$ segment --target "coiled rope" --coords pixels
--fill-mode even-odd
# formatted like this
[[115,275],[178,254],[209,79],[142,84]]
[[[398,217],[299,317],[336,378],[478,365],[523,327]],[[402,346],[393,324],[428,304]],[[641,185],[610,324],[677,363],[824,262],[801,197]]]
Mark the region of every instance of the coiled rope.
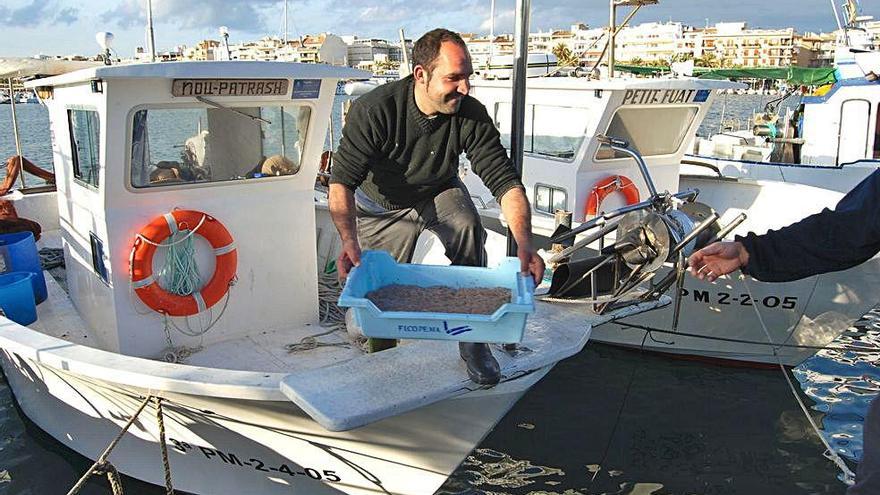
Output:
[[317,338],[337,332],[346,332],[346,312],[337,305],[342,288],[335,270],[319,273],[318,282],[319,310],[319,320],[320,326],[328,330],[304,337],[298,342],[285,345],[285,349],[290,353],[306,351],[322,347],[349,347],[353,345],[365,352],[367,341],[365,337],[346,334],[349,338],[344,342],[319,342]]
[[161,245],[167,247],[164,265],[158,276],[165,281],[165,290],[177,295],[184,296],[191,295],[201,287],[201,279],[195,257],[193,231],[181,230],[167,238],[167,242]]

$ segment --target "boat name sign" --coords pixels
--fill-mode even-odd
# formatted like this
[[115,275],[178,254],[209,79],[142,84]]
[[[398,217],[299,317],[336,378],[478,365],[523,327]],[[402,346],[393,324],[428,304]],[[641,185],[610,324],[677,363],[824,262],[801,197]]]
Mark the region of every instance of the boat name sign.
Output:
[[290,82],[286,79],[174,79],[172,83],[172,95],[176,97],[219,96],[284,96],[288,94]]
[[646,89],[629,89],[625,91],[622,105],[629,105],[675,104],[687,103],[701,103],[706,102],[710,94],[710,90]]

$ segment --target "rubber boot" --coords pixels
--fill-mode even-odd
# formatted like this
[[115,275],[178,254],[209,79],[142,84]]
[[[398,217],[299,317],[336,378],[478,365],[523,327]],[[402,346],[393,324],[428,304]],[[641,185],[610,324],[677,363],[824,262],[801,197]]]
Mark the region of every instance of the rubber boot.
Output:
[[397,339],[369,338],[367,338],[367,353],[373,353],[378,352],[396,347],[397,343]]
[[484,343],[477,343],[459,342],[460,355],[467,365],[467,372],[470,379],[474,382],[480,385],[494,385],[498,383],[500,379],[500,368],[498,363],[492,354],[488,344]]

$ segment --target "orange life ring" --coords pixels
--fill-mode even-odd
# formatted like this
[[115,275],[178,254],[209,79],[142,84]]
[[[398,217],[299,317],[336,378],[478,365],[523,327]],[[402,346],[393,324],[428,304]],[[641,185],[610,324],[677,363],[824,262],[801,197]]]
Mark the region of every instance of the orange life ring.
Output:
[[640,197],[639,192],[632,180],[625,176],[621,175],[613,175],[599,181],[594,185],[588,197],[585,210],[585,216],[593,216],[597,215],[600,204],[609,194],[618,191],[623,192],[628,206],[640,202]]
[[[134,242],[130,260],[132,286],[140,299],[149,307],[158,312],[172,316],[190,316],[206,310],[222,299],[235,279],[237,267],[237,253],[233,238],[221,222],[202,212],[191,210],[176,210],[154,219],[141,230]],[[183,296],[167,292],[160,287],[152,272],[153,257],[158,244],[180,230],[191,229],[209,242],[216,257],[216,267],[213,275],[206,285],[192,294]]]

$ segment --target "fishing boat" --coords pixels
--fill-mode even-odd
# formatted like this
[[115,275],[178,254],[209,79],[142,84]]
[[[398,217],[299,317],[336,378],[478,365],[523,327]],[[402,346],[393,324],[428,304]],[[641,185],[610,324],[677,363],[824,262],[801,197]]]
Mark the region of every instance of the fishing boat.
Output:
[[[833,67],[814,69],[791,68],[775,69],[718,69],[702,76],[717,77],[771,79],[787,81],[791,88],[785,95],[772,101],[752,119],[750,128],[724,130],[710,137],[696,137],[693,152],[685,156],[686,172],[693,174],[710,174],[798,183],[844,192],[848,191],[876,169],[880,161],[880,141],[877,137],[878,109],[880,102],[880,85],[877,74],[880,69],[880,55],[864,25],[873,18],[859,15],[855,2],[847,2],[846,22],[841,25],[834,55]],[[781,114],[777,112],[777,106],[785,98],[793,95],[803,87],[818,88],[810,94],[802,97],[796,108],[788,108]]]
[[[837,203],[844,194],[824,184],[810,185],[774,177],[727,174],[682,165],[691,140],[720,91],[741,89],[743,85],[727,81],[674,77],[647,80],[621,76],[594,80],[574,78],[529,78],[525,97],[522,178],[533,209],[533,230],[547,248],[563,240],[574,245],[548,256],[563,284],[551,287],[546,297],[602,307],[602,299],[614,285],[602,281],[595,264],[608,252],[606,243],[632,231],[627,221],[615,228],[608,213],[656,197],[658,191],[700,190],[698,200],[712,208],[701,213],[703,218],[715,212],[722,223],[735,226],[717,239],[777,229]],[[663,287],[674,279],[677,288],[676,301],[667,308],[622,319],[593,329],[592,341],[707,359],[760,364],[796,365],[833,340],[879,301],[880,259],[875,258],[853,269],[788,283],[761,283],[737,272],[711,283],[673,273],[669,264],[659,268],[651,287]],[[474,80],[471,94],[487,107],[506,144],[514,140],[505,132],[513,114],[508,82]],[[506,232],[506,223],[495,199],[463,159],[460,173],[487,228],[497,233]],[[642,172],[623,147],[609,148],[608,137],[616,138],[639,152],[649,173]],[[573,232],[559,232],[560,219],[572,225]],[[610,54],[608,73],[614,75],[614,58]],[[841,83],[836,92],[842,94],[852,83]],[[858,170],[859,179],[874,169]],[[601,228],[601,237],[586,229]],[[650,227],[642,235],[652,237]]]
[[[364,76],[360,71],[323,65],[274,62],[222,61],[101,66],[27,81],[49,110],[57,191],[27,193],[15,203],[19,214],[43,226],[39,246],[62,248],[66,267],[56,278],[45,274],[45,300],[36,307],[35,321],[24,323],[0,316],[0,363],[23,414],[57,440],[106,468],[105,460],[121,473],[155,484],[199,494],[279,493],[432,494],[523,394],[561,360],[583,349],[595,325],[670,303],[668,297],[632,300],[600,316],[579,306],[537,302],[520,344],[495,348],[503,379],[488,390],[470,381],[454,340],[406,340],[397,348],[367,355],[339,322],[327,329],[321,323],[338,294],[332,262],[339,241],[326,209],[326,197],[314,188],[337,81]],[[444,257],[442,246],[425,239],[416,258],[424,263]],[[496,262],[506,254],[506,237],[492,234],[486,248]],[[196,261],[202,276],[175,278],[176,268]]]

